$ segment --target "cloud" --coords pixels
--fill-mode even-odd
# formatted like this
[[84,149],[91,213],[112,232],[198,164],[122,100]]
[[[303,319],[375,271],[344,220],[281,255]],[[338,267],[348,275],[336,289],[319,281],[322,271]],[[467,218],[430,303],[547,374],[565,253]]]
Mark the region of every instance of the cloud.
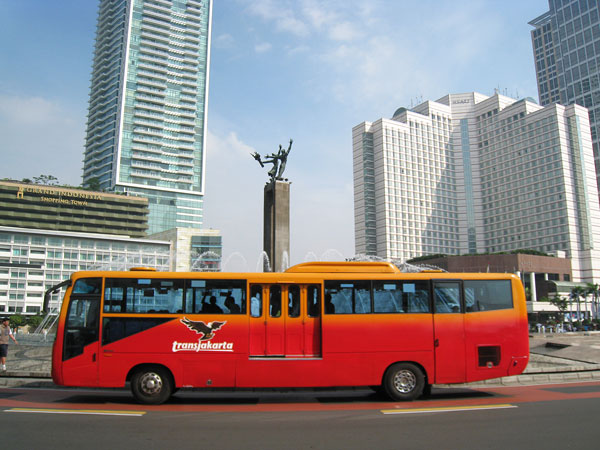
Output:
[[262,43],[255,45],[255,52],[258,53],[263,53],[267,52],[271,50],[272,46],[270,43],[264,42],[266,43]]
[[235,41],[231,34],[226,33],[220,35],[215,38],[212,39],[212,45],[217,48],[222,49],[226,49],[234,47]]
[[352,41],[361,37],[364,34],[358,30],[355,25],[349,22],[341,22],[333,25],[329,31],[329,35],[332,40],[337,41]]
[[271,0],[254,0],[249,4],[248,11],[261,18],[265,21],[274,23],[276,30],[282,32],[287,32],[302,37],[308,36],[309,31],[307,26],[303,21],[299,19],[291,6],[287,6],[287,2]]

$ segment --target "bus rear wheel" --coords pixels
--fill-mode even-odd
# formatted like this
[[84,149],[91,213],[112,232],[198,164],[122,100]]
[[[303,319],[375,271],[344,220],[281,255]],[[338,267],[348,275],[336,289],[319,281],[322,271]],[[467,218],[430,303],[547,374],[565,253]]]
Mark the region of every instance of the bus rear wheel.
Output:
[[134,398],[139,402],[145,404],[162,404],[170,398],[174,389],[172,378],[165,368],[158,366],[148,366],[139,369],[134,372],[131,381],[131,388]]
[[383,383],[383,387],[390,398],[396,401],[411,401],[422,395],[425,384],[425,378],[423,372],[416,365],[409,363],[396,363],[389,367],[384,376]]

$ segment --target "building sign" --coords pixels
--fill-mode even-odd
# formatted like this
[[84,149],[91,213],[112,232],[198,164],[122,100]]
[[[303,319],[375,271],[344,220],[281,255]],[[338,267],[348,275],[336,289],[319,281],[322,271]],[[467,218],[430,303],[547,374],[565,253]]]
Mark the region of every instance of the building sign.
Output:
[[461,100],[455,100],[451,103],[456,104],[466,104],[470,103],[470,99],[463,99]]
[[88,200],[102,200],[103,198],[96,193],[92,192],[58,189],[54,189],[49,187],[35,186],[19,186],[15,198],[24,200],[28,198],[28,194],[38,194],[37,199],[43,202],[70,206],[79,206],[83,207],[88,206]]

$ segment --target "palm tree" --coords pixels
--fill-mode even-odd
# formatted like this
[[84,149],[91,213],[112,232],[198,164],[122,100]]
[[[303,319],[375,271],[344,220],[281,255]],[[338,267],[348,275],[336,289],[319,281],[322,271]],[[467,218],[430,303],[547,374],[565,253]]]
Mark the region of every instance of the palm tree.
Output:
[[599,309],[600,288],[598,284],[587,283],[586,290],[588,295],[592,295],[592,317],[597,320],[600,316],[598,309]]
[[587,291],[581,286],[576,286],[571,289],[569,296],[569,300],[575,300],[577,303],[577,324],[578,330],[581,330],[581,318],[580,316],[581,312],[580,301],[582,297],[585,297]]

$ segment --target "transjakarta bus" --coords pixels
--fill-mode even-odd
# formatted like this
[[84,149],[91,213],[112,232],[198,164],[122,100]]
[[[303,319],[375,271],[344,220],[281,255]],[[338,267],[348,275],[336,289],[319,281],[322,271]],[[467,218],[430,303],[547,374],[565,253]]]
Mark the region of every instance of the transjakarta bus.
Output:
[[307,263],[294,266],[282,273],[173,273],[141,268],[125,272],[76,272],[62,285],[67,285],[53,350],[52,378],[57,385],[87,387],[124,387],[129,381],[134,397],[141,403],[161,404],[178,388],[290,388],[368,386],[385,391],[392,400],[412,400],[427,392],[432,384],[469,382],[523,373],[528,362],[529,352],[525,295],[520,279],[512,274],[479,274],[435,272],[403,273],[391,263],[344,262],[340,263]]

